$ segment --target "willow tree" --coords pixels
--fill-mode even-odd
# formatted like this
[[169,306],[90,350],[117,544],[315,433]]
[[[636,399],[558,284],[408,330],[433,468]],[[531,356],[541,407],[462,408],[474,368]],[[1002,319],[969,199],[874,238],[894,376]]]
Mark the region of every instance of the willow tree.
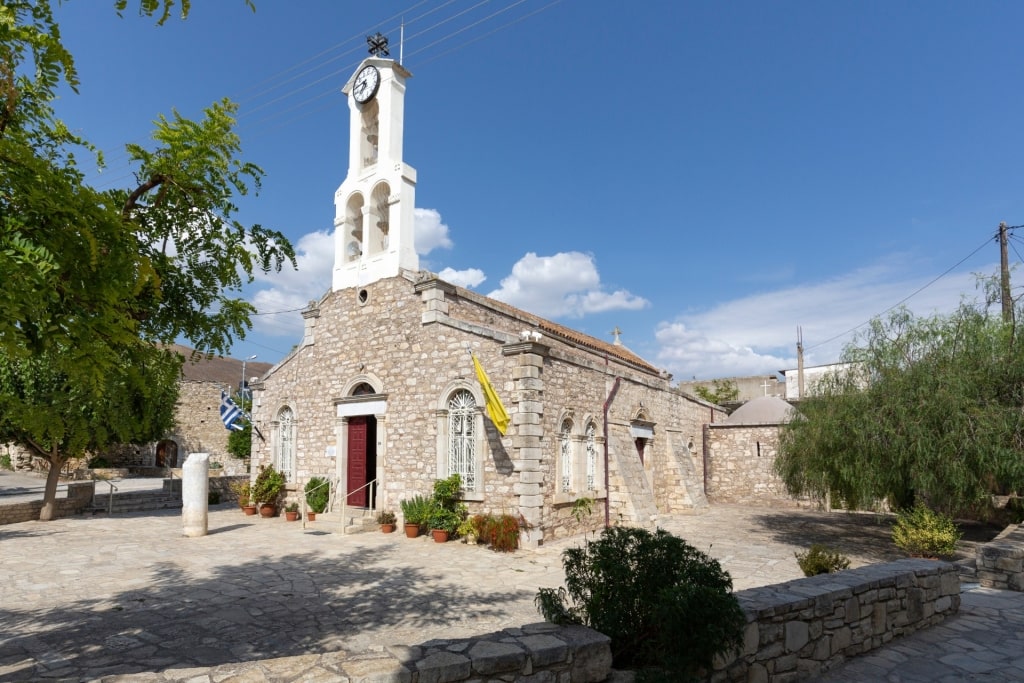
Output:
[[783,428],[776,470],[792,495],[830,496],[833,504],[853,509],[871,507],[882,501],[901,509],[919,501],[950,513],[967,513],[987,506],[993,493],[1024,492],[1024,342],[1015,323],[1005,323],[980,308],[964,305],[949,316],[916,317],[902,309],[874,322],[842,354],[847,369],[828,375],[799,406],[800,416]]
[[[172,364],[153,348],[183,339],[203,354],[226,353],[235,339],[244,337],[255,309],[241,297],[241,287],[251,281],[257,268],[265,272],[296,263],[292,246],[280,232],[237,220],[238,198],[259,190],[263,171],[241,157],[241,140],[234,131],[236,105],[227,100],[213,103],[197,121],[175,113],[157,118],[151,144],[125,146],[134,169],[134,184],[101,192],[86,184],[75,153],[92,154],[93,148],[56,117],[51,105],[62,82],[75,91],[79,84],[72,57],[64,46],[48,0],[6,0],[0,7],[0,274],[0,345],[6,380],[0,383],[0,404],[6,415],[0,423],[0,442],[14,441],[47,458],[51,470],[44,498],[44,520],[55,499],[57,470],[86,443],[89,448],[151,436],[171,418],[174,401],[145,402],[145,396],[166,397],[178,376],[166,371]],[[139,14],[167,21],[174,0],[139,0]],[[105,410],[114,404],[126,411],[116,420],[137,420],[138,425],[112,424]],[[118,391],[138,399],[130,404],[119,404]],[[147,369],[145,381],[126,359]],[[54,414],[54,427],[41,417],[48,409]],[[118,13],[127,8],[127,0],[114,1]]]

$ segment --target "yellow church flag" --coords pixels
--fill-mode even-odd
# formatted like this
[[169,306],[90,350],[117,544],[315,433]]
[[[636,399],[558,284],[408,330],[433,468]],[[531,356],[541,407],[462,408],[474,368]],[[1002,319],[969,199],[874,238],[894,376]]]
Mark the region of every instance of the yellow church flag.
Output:
[[505,436],[510,419],[508,414],[484,370],[474,354],[472,356],[477,378],[485,395],[487,412],[498,431]]

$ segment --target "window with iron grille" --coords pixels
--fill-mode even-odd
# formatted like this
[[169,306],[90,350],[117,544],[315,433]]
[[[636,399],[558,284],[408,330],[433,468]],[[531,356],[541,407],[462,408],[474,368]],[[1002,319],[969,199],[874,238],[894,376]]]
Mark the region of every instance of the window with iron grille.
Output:
[[593,491],[597,489],[596,481],[597,471],[597,464],[596,427],[593,423],[589,423],[586,429],[585,440],[586,448],[586,474],[587,490]]
[[274,467],[283,474],[286,481],[291,481],[294,463],[295,441],[295,427],[293,411],[288,407],[283,407],[278,414],[278,430],[277,447],[274,460]]
[[572,491],[573,479],[573,472],[572,443],[571,439],[572,425],[571,421],[565,420],[562,424],[560,432],[560,491],[564,493]]
[[472,394],[466,390],[459,390],[451,396],[448,402],[448,474],[458,473],[461,477],[464,489],[468,491],[475,491],[477,483],[476,446],[475,424],[477,411],[476,402]]

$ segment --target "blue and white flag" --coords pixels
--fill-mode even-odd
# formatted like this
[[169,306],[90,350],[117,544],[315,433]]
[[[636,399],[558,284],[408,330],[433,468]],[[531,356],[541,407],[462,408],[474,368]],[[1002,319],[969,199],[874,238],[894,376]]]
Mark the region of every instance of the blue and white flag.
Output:
[[221,394],[220,415],[226,429],[242,431],[245,427],[238,423],[238,419],[243,416],[243,411],[235,404],[227,393],[222,390]]

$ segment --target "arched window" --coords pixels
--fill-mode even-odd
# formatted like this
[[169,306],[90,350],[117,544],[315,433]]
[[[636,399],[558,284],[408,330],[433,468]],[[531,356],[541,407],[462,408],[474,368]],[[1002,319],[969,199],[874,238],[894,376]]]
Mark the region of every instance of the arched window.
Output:
[[458,390],[450,397],[447,405],[448,413],[448,474],[459,473],[464,487],[466,491],[475,491],[477,487],[476,431],[477,405],[472,393],[466,390]]
[[287,481],[291,481],[293,477],[295,446],[295,429],[294,414],[291,408],[286,406],[281,409],[278,414],[276,439],[273,463],[276,469],[282,473]]
[[573,472],[574,468],[573,447],[571,438],[572,430],[572,422],[568,419],[563,421],[560,430],[559,446],[560,452],[559,462],[560,464],[560,491],[564,493],[572,492],[573,488]]
[[587,425],[585,433],[586,461],[586,489],[592,491],[597,490],[598,457],[596,439],[596,425],[592,422]]

